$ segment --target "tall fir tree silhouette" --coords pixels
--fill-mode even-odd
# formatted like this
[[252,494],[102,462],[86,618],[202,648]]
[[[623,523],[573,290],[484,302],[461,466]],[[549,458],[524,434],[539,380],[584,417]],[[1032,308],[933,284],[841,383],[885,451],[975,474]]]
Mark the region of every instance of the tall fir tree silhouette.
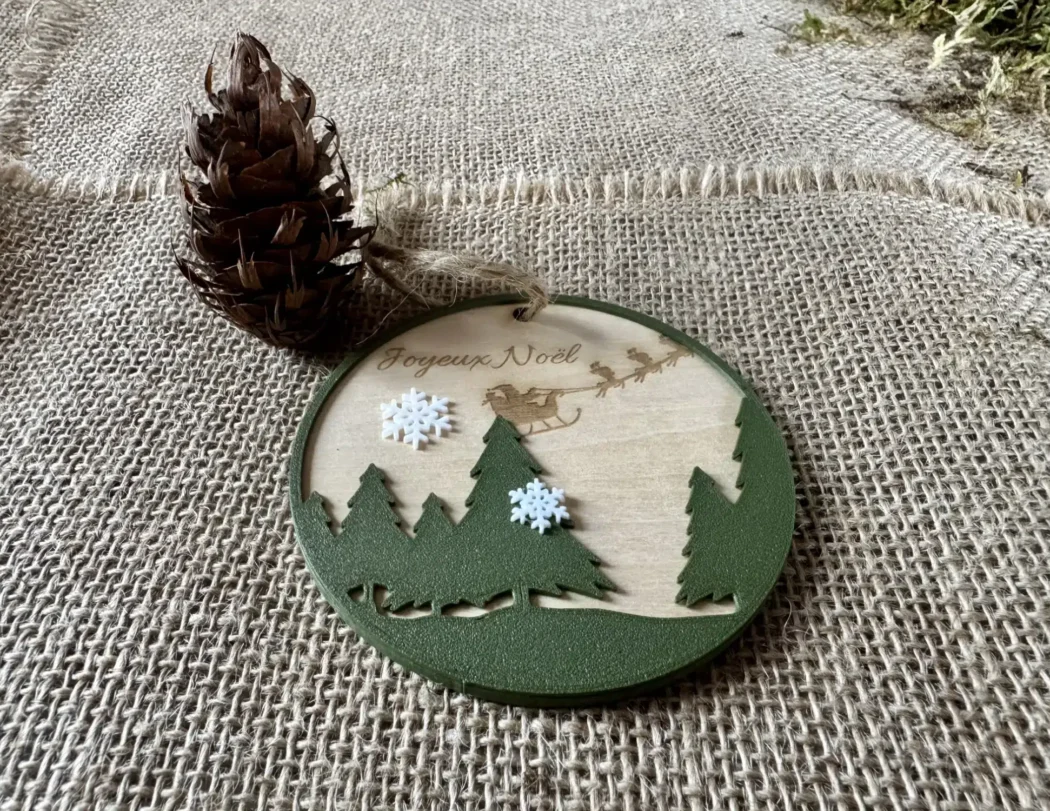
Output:
[[765,461],[779,462],[783,452],[763,439],[769,433],[757,430],[757,421],[765,418],[762,408],[752,397],[744,397],[736,421],[740,431],[732,457],[742,463],[736,486],[741,491],[736,503],[728,501],[711,478],[698,467],[694,469],[690,482],[691,492],[687,510],[691,517],[688,529],[689,540],[682,552],[689,558],[678,579],[681,587],[676,600],[688,606],[704,598],[719,600],[735,594],[749,582],[748,556],[754,545],[751,535],[762,521],[756,522],[770,497],[764,481],[770,471],[763,470]]
[[360,487],[348,501],[349,511],[343,521],[336,540],[340,550],[340,579],[345,583],[348,591],[364,587],[367,601],[374,606],[374,590],[377,585],[391,590],[399,587],[406,576],[406,561],[411,551],[411,542],[400,528],[401,519],[391,507],[395,502],[386,487],[384,473],[371,463],[360,479]]
[[297,533],[303,543],[330,543],[335,539],[331,530],[324,498],[318,492],[313,492],[304,502],[300,520],[301,526]]
[[297,525],[297,535],[304,555],[313,571],[322,570],[329,573],[325,580],[325,584],[338,589],[341,597],[351,590],[349,583],[352,577],[351,566],[352,562],[342,541],[338,540],[331,529],[324,499],[315,491],[303,503],[301,518]]
[[389,591],[384,606],[395,612],[410,605],[417,608],[429,604],[433,614],[437,615],[446,606],[466,601],[482,606],[485,599],[471,599],[463,590],[463,584],[456,581],[454,576],[435,575],[443,570],[464,565],[463,555],[456,552],[455,527],[445,513],[441,500],[431,493],[424,503],[421,516],[413,528],[414,538],[411,543],[411,553],[404,566],[398,584]]
[[601,597],[604,590],[615,586],[599,569],[599,560],[563,526],[555,525],[543,535],[527,526],[510,521],[510,492],[526,485],[543,471],[520,444],[520,435],[511,423],[502,417],[497,417],[484,437],[485,448],[471,473],[476,483],[466,502],[468,511],[454,531],[449,564],[433,576],[433,594],[455,595],[460,599],[482,604],[501,594],[512,592],[516,608],[528,609],[530,592],[557,596],[566,589],[594,597]]
[[361,486],[349,501],[350,509],[333,544],[320,543],[334,579],[349,591],[363,586],[371,603],[376,585],[388,589],[383,606],[391,610],[429,605],[436,616],[447,606],[465,602],[480,607],[502,594],[513,593],[515,608],[528,609],[530,592],[556,596],[568,590],[597,598],[615,585],[599,570],[599,560],[564,527],[556,524],[542,534],[511,519],[510,492],[526,485],[543,471],[520,444],[520,435],[509,421],[497,416],[484,438],[485,448],[470,475],[477,481],[466,503],[468,511],[458,526],[449,520],[437,495],[428,496],[411,540],[399,529],[400,519],[391,507],[394,501],[386,489],[382,472],[372,464],[361,477]]

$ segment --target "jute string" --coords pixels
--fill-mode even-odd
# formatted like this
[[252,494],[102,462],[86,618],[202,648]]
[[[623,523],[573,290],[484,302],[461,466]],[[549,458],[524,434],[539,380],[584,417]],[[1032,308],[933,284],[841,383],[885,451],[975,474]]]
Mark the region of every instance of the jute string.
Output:
[[[528,321],[551,302],[546,284],[542,278],[508,263],[496,262],[472,254],[426,249],[411,249],[398,246],[401,235],[396,225],[396,188],[403,181],[398,177],[378,188],[366,190],[362,196],[360,215],[376,229],[371,238],[360,246],[361,258],[364,265],[373,275],[414,303],[429,308],[446,306],[459,300],[459,288],[475,282],[497,283],[503,290],[520,294],[526,301],[516,313],[518,320]],[[450,300],[437,300],[420,292],[436,275],[453,283],[453,292]]]
[[[379,279],[416,303],[428,307],[443,306],[458,300],[458,287],[476,281],[500,283],[501,287],[521,294],[526,300],[517,314],[519,320],[528,321],[549,303],[549,295],[543,279],[505,263],[493,262],[474,255],[422,249],[407,249],[374,239],[362,248],[362,256],[365,266]],[[429,276],[436,275],[451,280],[457,289],[450,301],[439,301],[423,295],[419,290]]]

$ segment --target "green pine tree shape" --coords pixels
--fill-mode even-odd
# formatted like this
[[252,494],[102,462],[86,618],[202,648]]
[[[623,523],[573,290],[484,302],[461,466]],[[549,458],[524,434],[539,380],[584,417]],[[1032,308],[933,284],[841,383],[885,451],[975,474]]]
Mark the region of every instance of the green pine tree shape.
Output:
[[337,584],[344,594],[348,594],[351,588],[347,584],[351,576],[349,557],[342,548],[342,543],[338,542],[330,527],[329,518],[323,497],[315,491],[303,503],[297,528],[297,535],[305,557],[317,567],[331,573],[330,582]]
[[776,444],[767,442],[757,422],[766,416],[754,397],[744,396],[735,422],[740,430],[732,458],[742,463],[736,486],[742,492],[735,503],[729,501],[710,477],[698,467],[694,469],[690,482],[691,492],[687,510],[691,518],[688,528],[689,540],[682,553],[689,558],[678,578],[681,588],[676,598],[679,603],[689,605],[706,598],[717,600],[736,594],[748,586],[751,578],[748,556],[752,547],[751,536],[763,523],[771,490],[767,486],[765,469],[781,463],[782,451]]
[[424,503],[422,515],[413,528],[414,538],[410,557],[403,569],[399,584],[389,590],[384,606],[395,612],[410,605],[417,608],[429,603],[433,614],[440,614],[443,607],[465,601],[482,607],[485,598],[471,599],[463,594],[463,584],[450,577],[433,578],[433,572],[464,563],[464,555],[457,554],[455,533],[456,527],[445,514],[442,502],[436,495],[430,494]]
[[401,519],[391,506],[396,502],[386,487],[384,473],[371,463],[360,479],[360,486],[348,502],[350,510],[342,522],[336,543],[340,550],[337,576],[340,587],[349,591],[363,587],[368,602],[374,605],[374,591],[376,586],[385,586],[388,590],[401,587],[406,574],[406,562],[411,552],[412,543],[400,528]]
[[330,527],[328,515],[323,497],[318,492],[313,492],[303,503],[303,507],[299,519],[302,526],[298,534],[306,539],[322,539],[320,543],[330,542],[335,539]]
[[[445,547],[450,554],[447,564],[431,568],[431,595],[438,601],[455,599],[482,605],[497,596],[512,592],[516,608],[525,609],[530,606],[528,595],[532,592],[556,596],[567,590],[601,598],[603,590],[614,588],[614,584],[599,570],[600,561],[563,526],[555,525],[543,534],[511,520],[510,492],[526,485],[543,471],[520,444],[520,435],[511,423],[497,416],[484,437],[485,448],[471,473],[476,483],[466,502],[467,513],[453,532],[453,542]],[[438,544],[418,544],[417,548],[440,548]],[[426,565],[433,565],[428,554],[419,558]]]

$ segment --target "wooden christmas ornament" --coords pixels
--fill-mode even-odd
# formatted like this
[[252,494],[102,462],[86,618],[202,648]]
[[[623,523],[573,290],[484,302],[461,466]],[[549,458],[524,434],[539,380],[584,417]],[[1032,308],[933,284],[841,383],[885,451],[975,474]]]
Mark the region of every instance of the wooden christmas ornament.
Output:
[[336,369],[310,404],[295,441],[290,471],[290,498],[300,548],[323,595],[364,638],[396,661],[436,681],[484,698],[530,705],[574,705],[631,695],[667,682],[706,662],[748,626],[778,577],[789,547],[794,518],[794,482],[783,438],[748,384],[705,346],[666,325],[626,309],[562,296],[526,323],[513,317],[521,299],[496,296],[432,312],[374,340]]

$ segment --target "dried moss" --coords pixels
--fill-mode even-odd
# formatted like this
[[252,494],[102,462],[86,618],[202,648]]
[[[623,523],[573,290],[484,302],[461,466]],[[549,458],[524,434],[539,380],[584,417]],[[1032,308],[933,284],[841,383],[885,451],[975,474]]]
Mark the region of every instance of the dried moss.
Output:
[[983,82],[975,94],[973,108],[985,107],[993,99],[1006,99],[1018,106],[1046,113],[1047,78],[1050,73],[1050,3],[1045,0],[838,0],[839,9],[846,14],[872,14],[882,18],[888,26],[922,30],[935,36],[929,62],[932,67],[956,64],[963,72],[972,72],[975,54],[982,63]]
[[[1047,106],[1047,84],[1050,77],[1050,0],[830,0],[839,20],[824,20],[806,9],[802,20],[783,32],[797,42],[812,44],[838,42],[866,45],[897,32],[920,31],[933,37],[928,53],[925,87],[920,96],[882,99],[885,103],[894,103],[931,125],[986,148],[999,140],[1003,122],[1015,130],[1019,116],[1031,121],[1036,131],[1050,138],[1050,117]],[[863,26],[868,36],[857,35],[853,22]],[[786,43],[777,48],[779,53],[790,53],[793,47]],[[1013,182],[1027,184],[1027,175],[1022,172]]]
[[862,44],[861,38],[850,28],[837,22],[827,21],[816,15],[807,9],[801,22],[793,26],[791,33],[793,37],[811,44],[823,42],[845,42],[855,44]]

